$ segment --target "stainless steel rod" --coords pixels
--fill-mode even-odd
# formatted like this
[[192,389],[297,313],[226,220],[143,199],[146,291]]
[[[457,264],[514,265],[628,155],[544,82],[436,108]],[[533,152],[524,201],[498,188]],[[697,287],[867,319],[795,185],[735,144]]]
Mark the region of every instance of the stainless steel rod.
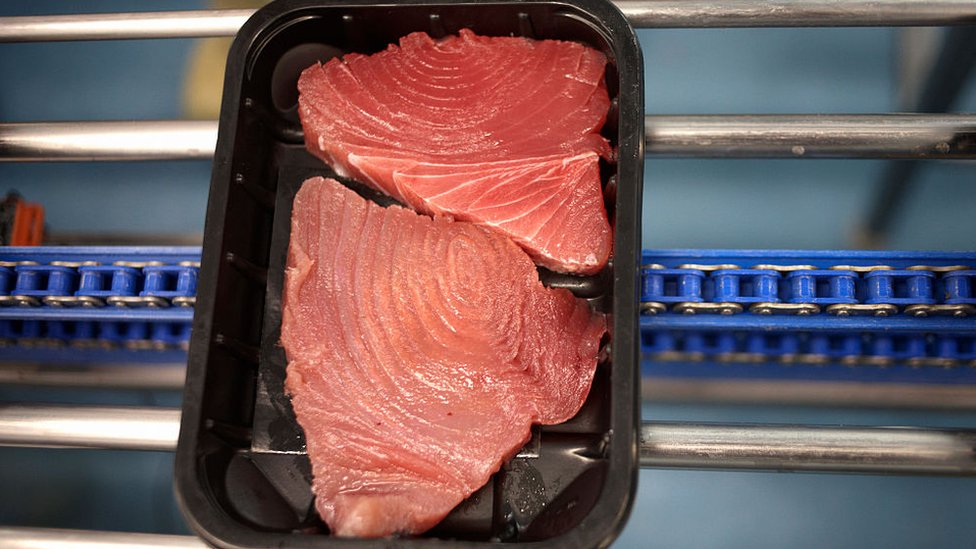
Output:
[[246,9],[212,10],[118,13],[0,17],[0,42],[23,42],[73,40],[95,40],[210,37],[219,36],[233,36],[255,10]]
[[645,423],[641,430],[640,461],[642,467],[678,467],[691,468],[913,474],[976,475],[976,431],[929,430],[910,428],[882,428],[785,425]]
[[976,4],[967,0],[748,0],[613,0],[635,28],[769,27],[941,26],[970,24],[976,21]]
[[[976,158],[976,114],[869,114],[864,115],[654,115],[646,117],[646,153],[657,156],[818,158]],[[217,123],[213,121],[170,121],[20,123],[0,124],[0,161],[164,160],[169,159],[206,159],[212,156],[216,144]]]
[[0,547],[7,549],[149,549],[200,549],[208,547],[203,541],[196,537],[188,536],[119,532],[16,527],[0,527]]
[[[688,468],[919,474],[976,475],[976,431],[903,428],[804,426],[798,425],[696,424],[649,422],[641,427],[640,462],[642,467],[683,467]],[[0,405],[0,445],[22,446],[106,448],[144,450],[175,450],[179,429],[179,409],[158,408],[14,405]]]
[[61,447],[171,451],[175,449],[179,431],[180,409],[140,407],[129,407],[26,405],[0,404],[0,446]]
[[[923,26],[964,25],[976,22],[976,6],[969,0],[785,0],[767,2],[756,0],[615,0],[614,2],[636,28],[867,26]],[[244,9],[230,10],[212,10],[5,17],[0,18],[0,42],[52,41],[57,40],[91,40],[233,36],[254,11]]]
[[843,407],[962,411],[976,411],[976,386],[965,384],[915,384],[907,382],[876,382],[732,379],[711,380],[699,378],[676,378],[664,376],[642,378],[642,398],[654,402],[703,403],[724,403],[829,407]]
[[215,121],[100,121],[88,122],[0,123],[0,161],[32,161],[145,160],[208,159],[213,155],[216,141],[217,125]]
[[811,158],[976,158],[976,115],[879,114],[875,115],[731,115],[649,116],[645,122],[647,153],[657,156]]
[[150,389],[177,390],[183,387],[186,367],[185,363],[159,364],[74,364],[67,366],[54,364],[32,363],[5,363],[0,366],[0,385],[14,385],[118,389]]

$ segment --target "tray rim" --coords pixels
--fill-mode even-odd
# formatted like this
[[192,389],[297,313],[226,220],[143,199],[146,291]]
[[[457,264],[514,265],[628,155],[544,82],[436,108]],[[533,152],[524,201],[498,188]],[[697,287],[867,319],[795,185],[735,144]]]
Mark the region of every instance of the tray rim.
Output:
[[278,0],[258,10],[241,28],[231,48],[226,71],[217,144],[214,158],[198,292],[197,310],[194,316],[180,433],[175,462],[174,486],[180,508],[191,527],[209,542],[224,547],[256,547],[269,546],[318,547],[332,545],[359,547],[418,547],[428,545],[463,547],[479,547],[498,543],[432,539],[401,539],[355,540],[265,532],[249,528],[226,512],[198,483],[201,474],[198,453],[206,364],[210,351],[218,269],[224,257],[225,208],[230,190],[232,156],[248,54],[269,30],[300,11],[349,7],[385,7],[400,9],[413,6],[554,5],[578,9],[600,20],[603,27],[613,26],[614,35],[606,37],[613,47],[621,80],[624,67],[637,74],[619,89],[620,113],[618,124],[618,186],[616,202],[614,245],[611,395],[610,447],[606,479],[592,511],[568,532],[542,541],[518,542],[518,546],[607,547],[623,528],[634,498],[638,468],[638,441],[640,429],[637,290],[639,277],[644,134],[643,123],[643,66],[641,50],[634,31],[619,9],[607,0],[437,0],[394,2],[373,2],[366,0],[348,0],[326,3],[307,0]]

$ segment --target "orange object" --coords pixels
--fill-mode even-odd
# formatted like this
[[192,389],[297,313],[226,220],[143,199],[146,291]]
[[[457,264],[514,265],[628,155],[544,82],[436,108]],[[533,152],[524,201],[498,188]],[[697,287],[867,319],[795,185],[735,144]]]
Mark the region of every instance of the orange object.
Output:
[[44,208],[39,204],[29,203],[21,199],[16,204],[13,220],[13,225],[9,245],[16,246],[39,246],[42,242],[44,218]]

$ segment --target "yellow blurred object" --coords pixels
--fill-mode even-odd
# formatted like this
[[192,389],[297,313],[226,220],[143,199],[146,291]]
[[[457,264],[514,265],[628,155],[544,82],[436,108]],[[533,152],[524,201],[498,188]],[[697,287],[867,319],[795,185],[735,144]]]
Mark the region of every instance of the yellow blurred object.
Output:
[[[229,37],[203,39],[198,41],[191,55],[183,91],[183,109],[185,118],[215,120],[219,115],[225,67],[228,53],[233,39]],[[210,2],[211,9],[227,9],[258,8],[268,2],[259,0],[215,0]]]

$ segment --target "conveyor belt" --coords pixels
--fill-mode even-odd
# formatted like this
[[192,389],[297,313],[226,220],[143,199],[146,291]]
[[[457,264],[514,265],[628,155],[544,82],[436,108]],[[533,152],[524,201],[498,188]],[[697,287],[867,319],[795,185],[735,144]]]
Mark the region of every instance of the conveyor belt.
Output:
[[[651,362],[714,361],[736,363],[841,364],[866,367],[961,367],[955,372],[943,375],[944,370],[917,371],[914,378],[976,384],[976,356],[976,253],[710,250],[658,250],[644,252],[640,298],[642,351]],[[96,361],[116,355],[115,362],[150,358],[144,351],[185,349],[189,339],[200,252],[198,248],[152,248],[17,247],[0,249],[0,339],[5,345],[0,357],[12,361],[46,357],[46,363]],[[889,369],[882,377],[899,377]],[[820,379],[830,379],[821,368]]]

